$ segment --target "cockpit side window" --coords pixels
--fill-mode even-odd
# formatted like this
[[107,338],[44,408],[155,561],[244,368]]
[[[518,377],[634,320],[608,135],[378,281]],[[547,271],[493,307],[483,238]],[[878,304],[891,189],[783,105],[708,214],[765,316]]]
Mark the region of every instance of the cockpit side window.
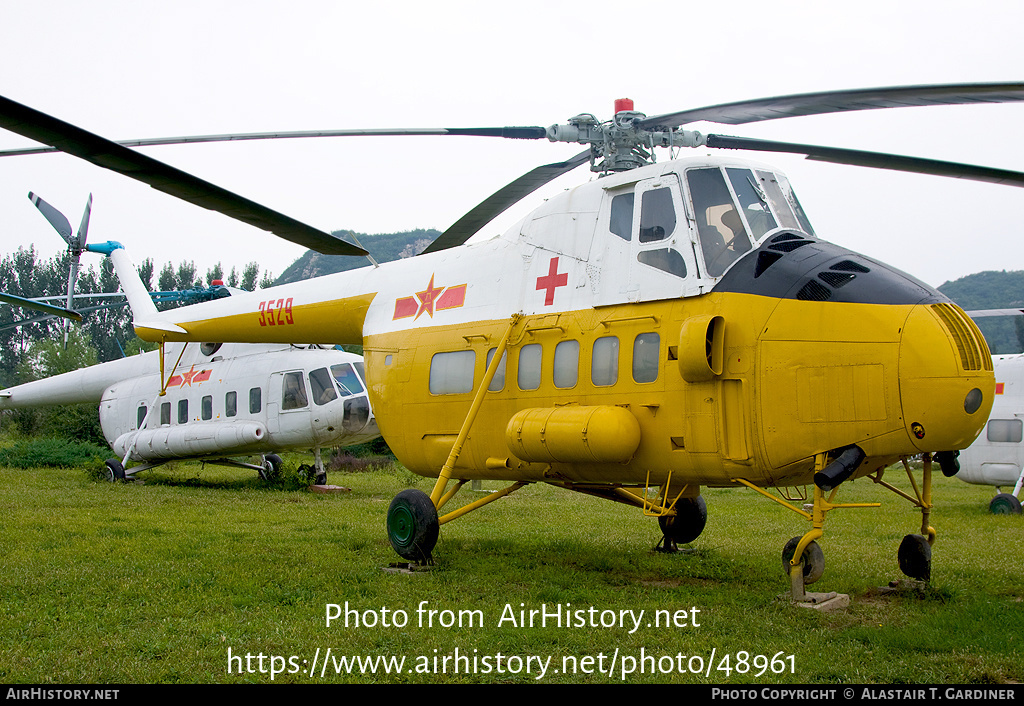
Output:
[[768,197],[773,209],[778,216],[780,226],[804,232],[813,236],[813,231],[808,221],[787,182],[773,173],[764,171],[757,171],[757,179]]
[[309,378],[310,386],[314,402],[318,405],[323,405],[336,399],[338,395],[335,389],[332,378],[325,367],[309,372]]
[[364,389],[358,377],[348,363],[344,363],[331,366],[331,372],[342,395],[347,396],[353,395],[361,393]]
[[285,374],[283,379],[282,396],[282,410],[299,409],[308,406],[308,400],[305,385],[301,372],[291,372]]
[[705,270],[710,277],[720,276],[737,257],[751,248],[750,241],[720,169],[716,168],[689,169],[687,177],[697,222],[698,234],[705,262]]
[[631,241],[632,226],[634,206],[634,193],[630,192],[614,196],[612,200],[611,205],[609,228],[613,234],[627,241]]
[[814,231],[788,180],[783,175],[775,175],[779,185],[789,204],[793,210],[802,230],[809,235],[814,235]]
[[639,241],[643,243],[655,242],[668,238],[675,230],[676,218],[671,189],[667,188],[660,188],[644,192],[642,202]]

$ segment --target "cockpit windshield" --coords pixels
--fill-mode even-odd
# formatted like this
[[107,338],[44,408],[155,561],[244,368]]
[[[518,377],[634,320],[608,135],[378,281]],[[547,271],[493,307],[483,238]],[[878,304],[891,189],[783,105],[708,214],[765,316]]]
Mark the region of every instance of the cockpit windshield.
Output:
[[348,396],[358,394],[364,391],[363,385],[349,363],[331,365],[331,372],[337,384],[339,390],[343,396]]
[[714,277],[720,276],[741,254],[750,250],[752,245],[731,193],[719,168],[689,169],[687,177],[697,222],[698,235],[705,262],[705,269],[708,275]]
[[801,231],[813,236],[811,227],[788,183],[783,177],[767,171],[735,167],[721,169],[717,167],[705,167],[688,170],[686,174],[697,223],[698,236],[705,263],[705,270],[708,276],[715,277],[722,275],[734,261],[747,252],[769,232],[780,227]]

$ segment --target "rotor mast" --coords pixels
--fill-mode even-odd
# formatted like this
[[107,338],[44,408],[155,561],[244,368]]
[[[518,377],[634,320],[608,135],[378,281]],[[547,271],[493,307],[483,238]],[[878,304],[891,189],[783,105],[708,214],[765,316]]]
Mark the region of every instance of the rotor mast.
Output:
[[553,142],[564,142],[590,145],[591,170],[600,173],[620,172],[655,163],[654,147],[698,147],[706,144],[706,136],[699,132],[679,128],[663,127],[648,129],[642,126],[647,114],[634,110],[633,100],[625,98],[615,100],[615,114],[612,120],[600,123],[593,114],[583,113],[569,119],[567,124],[550,126],[546,130],[546,137]]

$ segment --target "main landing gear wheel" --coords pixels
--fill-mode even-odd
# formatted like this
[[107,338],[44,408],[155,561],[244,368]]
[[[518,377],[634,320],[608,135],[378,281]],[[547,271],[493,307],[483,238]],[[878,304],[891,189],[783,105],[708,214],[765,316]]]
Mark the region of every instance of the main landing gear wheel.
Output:
[[931,546],[925,536],[918,534],[911,534],[905,536],[898,550],[898,558],[900,569],[903,573],[911,578],[927,582],[930,578],[931,558]]
[[121,482],[125,480],[126,476],[124,468],[121,462],[116,459],[109,459],[105,461],[106,471],[106,479],[110,482]]
[[990,501],[989,509],[992,514],[1022,514],[1022,503],[1013,495],[1009,493],[999,493]]
[[390,505],[387,515],[387,528],[389,541],[396,552],[405,559],[418,562],[428,562],[431,558],[432,550],[437,542],[439,531],[438,515],[430,497],[421,491],[414,489],[407,489],[395,496]]
[[682,498],[676,504],[675,509],[677,514],[673,516],[659,516],[659,524],[664,536],[664,551],[675,551],[678,544],[687,544],[696,540],[705,528],[707,519],[707,505],[703,497],[699,496],[695,498]]
[[[809,585],[818,581],[824,573],[825,565],[823,552],[820,547],[815,541],[811,541],[804,551],[801,559],[803,567],[803,585]],[[782,566],[784,574],[789,576],[791,561],[802,538],[798,536],[789,540],[784,547],[782,553]]]
[[280,475],[283,462],[279,455],[273,454],[267,454],[263,459],[262,468],[259,473],[261,478],[265,481],[271,481],[277,479]]

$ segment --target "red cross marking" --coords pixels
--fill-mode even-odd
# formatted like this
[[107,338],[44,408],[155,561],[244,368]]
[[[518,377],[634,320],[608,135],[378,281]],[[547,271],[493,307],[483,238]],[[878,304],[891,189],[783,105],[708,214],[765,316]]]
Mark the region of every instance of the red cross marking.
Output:
[[537,279],[536,290],[545,290],[545,300],[544,305],[547,306],[554,304],[555,289],[561,286],[566,286],[568,281],[568,273],[557,273],[558,265],[558,257],[553,257],[550,261],[548,274]]

